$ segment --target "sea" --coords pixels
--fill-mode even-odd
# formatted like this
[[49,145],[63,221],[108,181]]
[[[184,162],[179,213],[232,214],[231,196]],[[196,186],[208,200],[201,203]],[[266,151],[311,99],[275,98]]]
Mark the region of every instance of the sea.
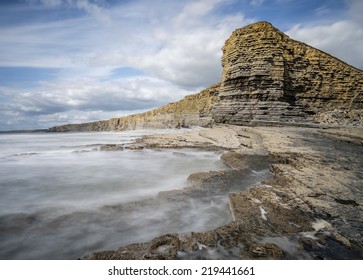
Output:
[[[168,133],[184,133],[187,129],[180,130],[145,130],[121,132],[43,133],[0,133],[0,259],[39,259],[76,259],[95,251],[113,250],[128,244],[145,242],[166,233],[185,233],[211,230],[228,223],[233,219],[229,211],[227,192],[213,192],[207,197],[190,197],[178,200],[163,199],[165,193],[182,190],[188,186],[187,179],[191,173],[229,169],[220,159],[222,151],[211,151],[196,149],[153,149],[110,151],[101,151],[100,146],[106,144],[123,144],[128,145],[145,135]],[[268,169],[256,172],[251,172],[246,181],[248,185],[260,181],[269,176]]]

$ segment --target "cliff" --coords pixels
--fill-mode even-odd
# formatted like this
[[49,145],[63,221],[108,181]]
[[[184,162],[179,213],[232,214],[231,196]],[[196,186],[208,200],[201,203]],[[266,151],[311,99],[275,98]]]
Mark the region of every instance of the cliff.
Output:
[[194,125],[206,127],[210,126],[214,123],[223,123],[239,125],[303,125],[307,123],[356,124],[363,125],[363,71],[355,68],[330,55],[305,44],[292,39],[267,22],[260,22],[235,30],[223,47],[222,65],[223,69],[221,83],[176,102],[148,112],[110,120],[81,124],[72,124],[50,128],[49,131],[85,131],[142,129],[155,128],[173,128]]
[[140,129],[153,129],[176,128],[194,126],[210,127],[213,123],[211,112],[212,106],[218,98],[219,84],[215,84],[209,88],[201,91],[202,92],[196,94],[187,96],[178,102],[170,103],[157,109],[152,110],[144,113],[132,115],[120,118],[115,118],[108,120],[79,124],[69,124],[60,126],[56,126],[49,129],[50,132],[90,131],[118,131]]
[[335,111],[339,116],[337,122],[358,123],[362,124],[363,94],[363,72],[323,52],[298,41],[293,40],[267,22],[260,22],[234,31],[223,47],[223,55],[222,60],[223,72],[219,97],[221,101],[214,105],[213,116],[216,122],[234,124],[249,124],[302,123],[310,121],[334,121],[325,117]]

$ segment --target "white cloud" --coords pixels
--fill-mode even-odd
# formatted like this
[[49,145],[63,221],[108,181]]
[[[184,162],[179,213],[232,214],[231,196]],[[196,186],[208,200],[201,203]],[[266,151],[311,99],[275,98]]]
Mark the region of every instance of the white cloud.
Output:
[[[359,0],[346,0],[347,8],[345,12],[345,18],[341,18],[337,20],[326,23],[316,22],[311,22],[308,24],[299,24],[294,26],[286,32],[288,35],[297,40],[302,41],[326,52],[358,68],[363,69],[363,1]],[[323,7],[315,12],[320,12],[319,16],[322,16],[321,12],[325,13],[328,7]]]
[[178,13],[172,21],[174,26],[178,28],[184,29],[194,27],[200,24],[200,19],[205,16],[209,14],[215,7],[224,0],[197,0],[186,3],[180,13]]
[[[126,66],[140,68],[151,75],[174,83],[181,86],[198,88],[207,86],[219,80],[221,71],[220,60],[221,54],[220,50],[227,38],[234,29],[251,22],[242,15],[238,14],[221,18],[213,15],[213,10],[217,8],[222,0],[194,1],[187,2],[182,9],[173,9],[171,4],[165,6],[162,0],[157,7],[146,1],[136,1],[135,6],[116,6],[104,13],[111,19],[108,23],[94,21],[94,17],[99,17],[90,11],[98,11],[98,6],[88,1],[66,0],[71,4],[89,10],[90,14],[84,17],[44,23],[36,23],[18,26],[4,27],[0,29],[2,36],[2,43],[0,47],[0,66],[15,66],[63,68],[62,74],[69,73],[73,75],[96,76],[98,72],[105,76],[115,68]],[[130,9],[134,12],[129,13]]]
[[141,67],[153,75],[171,82],[186,88],[206,87],[220,80],[221,72],[221,49],[225,41],[230,35],[233,30],[237,28],[252,22],[252,19],[246,19],[243,15],[238,13],[234,15],[224,16],[222,21],[220,17],[213,16],[213,11],[217,10],[222,1],[220,0],[210,0],[206,1],[194,1],[185,5],[183,9],[167,22],[157,22],[152,25],[152,33],[157,42],[160,47],[152,55],[142,56],[134,55],[130,57],[130,64],[136,67]]
[[[0,48],[0,66],[55,68],[59,69],[54,80],[41,82],[37,89],[3,89],[0,93],[1,102],[0,107],[3,122],[27,121],[31,119],[40,126],[47,127],[46,123],[55,124],[93,120],[97,117],[101,118],[119,116],[124,111],[143,110],[177,100],[187,94],[193,93],[220,80],[221,70],[221,48],[233,30],[257,20],[245,17],[242,11],[225,13],[218,9],[227,3],[233,4],[234,0],[209,0],[187,1],[140,0],[121,2],[117,5],[108,5],[106,1],[76,0],[28,0],[34,3],[29,13],[43,11],[47,16],[38,20],[26,19],[13,24],[0,26],[1,41]],[[359,67],[363,66],[362,1],[350,0],[350,18],[327,24],[295,25],[287,32],[291,37],[305,42],[330,53]],[[141,77],[116,77],[113,70],[123,67],[136,69],[145,74]],[[72,11],[66,19],[57,18],[57,11]],[[259,5],[264,4],[262,0],[249,0],[251,4]],[[280,2],[289,0],[275,0]]]
[[[171,84],[168,84],[161,80],[154,78],[136,76],[128,78],[112,80],[113,81],[98,81],[87,78],[83,79],[43,82],[43,89],[25,92],[17,91],[9,93],[9,89],[3,88],[0,93],[0,99],[5,96],[4,92],[8,93],[6,97],[8,99],[7,103],[0,105],[3,130],[6,125],[3,120],[7,120],[8,124],[13,126],[17,123],[24,127],[30,119],[34,127],[47,127],[64,123],[76,123],[123,116],[131,112],[138,112],[157,107],[170,102],[178,100],[187,94],[191,94],[193,92],[181,89]],[[47,120],[48,124],[44,125]]]
[[[62,121],[66,123],[80,121],[79,112],[85,111],[84,121],[112,112],[117,116],[123,111],[144,110],[174,101],[219,81],[221,69],[220,61],[221,55],[221,48],[232,31],[248,22],[242,15],[215,17],[214,12],[222,0],[175,2],[156,1],[152,3],[146,0],[134,1],[107,9],[94,1],[69,0],[55,1],[48,0],[41,3],[49,6],[50,11],[45,8],[44,12],[52,13],[57,5],[67,5],[88,12],[77,17],[43,22],[39,21],[0,27],[1,38],[0,53],[0,66],[58,68],[57,75],[53,81],[44,81],[39,84],[38,89],[31,90],[7,89],[6,94],[13,94],[12,99],[0,93],[7,101],[2,106],[3,112],[7,112],[2,121],[12,118],[12,125],[16,119],[19,123],[32,119],[36,128],[52,118],[52,124]],[[116,77],[113,70],[122,67],[138,69],[146,75],[142,77]],[[106,20],[101,19],[105,14]],[[36,5],[33,9],[39,9]]]
[[[99,109],[112,111],[117,110],[138,109],[143,109],[153,107],[165,103],[176,100],[187,93],[191,93],[178,89],[171,85],[167,86],[163,81],[156,79],[141,77],[135,77],[103,82],[90,79],[82,79],[52,82],[48,82],[44,83],[44,90],[23,93],[18,95],[16,102],[24,113],[30,112],[35,114],[72,109],[85,109],[83,110]],[[174,94],[169,94],[172,90]]]
[[352,65],[361,69],[363,69],[363,29],[362,25],[356,23],[355,21],[344,20],[328,24],[309,26],[296,25],[286,33],[293,38],[302,41],[326,52],[331,54]]
[[68,3],[78,8],[83,10],[92,15],[97,19],[106,24],[111,24],[111,19],[108,14],[108,11],[96,3],[90,2],[92,1],[82,0],[67,0]]

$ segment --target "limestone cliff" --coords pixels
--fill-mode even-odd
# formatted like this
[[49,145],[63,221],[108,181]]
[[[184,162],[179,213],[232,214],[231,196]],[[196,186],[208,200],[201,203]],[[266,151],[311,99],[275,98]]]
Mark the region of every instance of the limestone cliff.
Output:
[[194,126],[210,127],[213,123],[211,112],[212,105],[218,100],[219,84],[215,84],[209,88],[201,91],[202,92],[196,94],[187,96],[178,102],[168,104],[159,108],[144,113],[132,115],[120,118],[114,118],[109,120],[79,124],[71,124],[53,127],[48,130],[52,132],[89,131],[118,131],[138,129],[153,129],[176,128]]
[[223,55],[222,60],[223,72],[219,97],[221,101],[214,105],[213,116],[216,122],[234,124],[264,124],[287,123],[302,123],[313,120],[319,121],[328,120],[325,113],[329,114],[334,111],[343,118],[349,118],[348,123],[354,122],[362,123],[363,95],[363,72],[325,53],[298,41],[293,40],[267,22],[260,22],[234,31],[223,47]]
[[363,71],[355,68],[323,52],[291,38],[266,22],[260,22],[235,30],[223,46],[223,54],[222,61],[223,71],[221,83],[176,102],[148,112],[109,120],[82,124],[58,126],[49,129],[49,131],[84,131],[144,129],[151,128],[170,128],[194,125],[207,127],[214,123],[224,123],[240,125],[265,125],[304,124],[313,122],[339,124],[358,124],[363,125]]

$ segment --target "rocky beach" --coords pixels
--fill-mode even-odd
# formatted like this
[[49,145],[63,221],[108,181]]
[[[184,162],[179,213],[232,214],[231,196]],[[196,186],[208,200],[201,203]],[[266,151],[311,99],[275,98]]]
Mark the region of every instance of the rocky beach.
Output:
[[[362,208],[363,128],[351,128],[339,129],[326,127],[322,128],[270,127],[247,127],[223,125],[210,129],[183,134],[151,136],[143,139],[142,143],[147,148],[163,148],[206,147],[210,149],[222,149],[226,151],[221,158],[230,170],[220,172],[214,171],[191,174],[188,179],[188,186],[182,190],[166,192],[158,195],[164,200],[173,201],[183,200],[187,197],[204,196],[208,193],[222,189],[227,193],[232,222],[208,232],[194,232],[190,234],[169,234],[158,237],[147,243],[134,244],[119,248],[113,251],[97,252],[82,258],[89,259],[258,259],[359,259],[363,257],[362,221],[363,215]],[[249,187],[243,191],[238,191],[238,185],[243,185],[243,173],[251,169],[258,170],[258,166],[270,162],[271,178]]]
[[[50,128],[49,132],[94,131],[121,131],[139,129],[181,128],[199,126],[205,129],[178,134],[157,135],[147,136],[134,144],[145,149],[192,148],[223,151],[221,159],[230,169],[190,174],[185,189],[159,193],[157,199],[169,204],[191,197],[203,197],[214,192],[223,190],[228,201],[231,221],[210,231],[179,234],[171,232],[144,243],[136,243],[111,250],[87,254],[83,259],[314,259],[363,259],[363,253],[363,101],[363,71],[310,46],[292,39],[267,22],[260,22],[235,30],[223,47],[221,82],[179,101],[145,113],[91,123],[62,125]],[[271,173],[269,177],[256,184],[246,186],[244,180],[245,173],[257,172],[267,165]]]

